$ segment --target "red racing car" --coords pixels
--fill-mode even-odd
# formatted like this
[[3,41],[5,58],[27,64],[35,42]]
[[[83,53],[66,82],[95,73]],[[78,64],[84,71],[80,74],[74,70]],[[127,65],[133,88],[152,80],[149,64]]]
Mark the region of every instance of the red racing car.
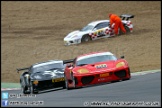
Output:
[[123,59],[124,57],[125,56],[121,56],[121,58],[117,58],[115,55],[110,52],[93,52],[95,53],[86,54],[79,56],[72,60],[69,60],[69,61],[73,62],[67,65],[66,66],[64,74],[65,80],[65,84],[67,89],[77,88],[89,85],[97,84],[102,83],[117,81],[122,80],[128,80],[131,78],[130,74],[130,70],[127,61]]

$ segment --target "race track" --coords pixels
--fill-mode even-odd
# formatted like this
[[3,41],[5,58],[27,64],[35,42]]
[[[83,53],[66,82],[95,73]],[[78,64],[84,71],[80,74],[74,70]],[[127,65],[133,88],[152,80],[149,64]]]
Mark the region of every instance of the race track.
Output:
[[[9,97],[9,102],[12,101],[21,101],[25,102],[32,101],[37,101],[35,102],[42,101],[44,105],[34,105],[35,106],[34,107],[38,106],[45,107],[74,107],[72,106],[81,107],[88,106],[95,101],[98,102],[108,102],[112,105],[120,104],[118,102],[144,102],[144,103],[140,105],[147,105],[151,104],[156,106],[159,105],[161,106],[161,72],[155,72],[157,73],[153,73],[142,75],[132,76],[131,80],[113,83],[98,85],[86,87],[78,89],[71,90],[61,89],[54,90],[46,92],[42,92],[36,95],[36,97],[32,97],[28,98],[27,97],[19,98],[15,97],[13,98]],[[6,91],[10,94],[18,94],[22,92],[19,90],[15,90],[13,91]],[[16,105],[12,105],[18,107],[21,105],[18,106]],[[27,106],[28,105],[23,105],[23,106]],[[129,105],[131,104],[126,103]],[[34,106],[30,105],[28,106]],[[138,105],[137,103],[135,104]]]

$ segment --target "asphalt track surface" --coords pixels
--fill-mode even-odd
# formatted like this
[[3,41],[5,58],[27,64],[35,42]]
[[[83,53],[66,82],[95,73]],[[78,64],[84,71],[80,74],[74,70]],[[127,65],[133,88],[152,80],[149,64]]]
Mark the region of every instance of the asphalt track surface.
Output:
[[[24,97],[18,98],[19,94],[21,94],[21,90],[6,91],[4,91],[9,93],[9,97],[8,101],[10,102],[14,101],[23,102],[24,105],[8,105],[11,107],[31,107],[38,107],[36,106],[42,107],[90,107],[95,104],[93,103],[95,102],[100,104],[102,101],[102,105],[109,106],[115,106],[124,105],[130,107],[129,105],[136,105],[135,107],[146,105],[148,107],[150,107],[150,105],[154,105],[154,107],[159,106],[161,106],[161,72],[155,72],[157,73],[153,73],[142,75],[133,76],[130,80],[104,84],[97,85],[85,87],[78,89],[68,90],[60,88],[52,90],[47,91],[43,91],[36,95],[36,97]],[[16,94],[16,97],[11,98],[11,94]],[[35,102],[35,103],[31,105],[32,100],[33,101]],[[44,103],[43,104],[39,104],[40,101]],[[28,102],[28,105],[25,104]],[[39,103],[37,106],[36,103],[38,104]],[[2,102],[1,105],[2,107]]]

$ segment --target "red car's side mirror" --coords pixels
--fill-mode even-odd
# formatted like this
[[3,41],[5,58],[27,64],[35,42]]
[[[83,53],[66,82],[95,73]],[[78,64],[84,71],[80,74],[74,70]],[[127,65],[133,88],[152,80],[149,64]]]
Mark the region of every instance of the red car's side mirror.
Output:
[[67,66],[68,68],[73,67],[73,64],[67,64]]

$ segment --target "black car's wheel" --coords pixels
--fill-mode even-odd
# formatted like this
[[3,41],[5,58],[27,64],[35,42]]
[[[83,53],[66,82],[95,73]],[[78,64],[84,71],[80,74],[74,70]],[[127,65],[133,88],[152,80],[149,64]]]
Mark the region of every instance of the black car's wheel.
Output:
[[91,41],[91,37],[88,35],[84,35],[81,40],[81,42],[86,42]]
[[21,90],[23,93],[24,94],[30,94],[30,91],[29,91],[27,86],[24,87],[23,85],[21,88]]
[[[21,86],[21,90],[23,94],[30,94],[30,90],[29,92],[28,87],[25,82],[25,79],[22,79],[20,82]],[[23,80],[23,81],[22,82],[22,80]]]
[[39,91],[35,89],[34,88],[32,83],[31,81],[30,88],[30,92],[33,94],[38,94]]
[[26,93],[25,87],[21,85],[21,90],[23,94],[27,94]]
[[66,88],[66,84],[64,84],[63,87],[64,90]]

